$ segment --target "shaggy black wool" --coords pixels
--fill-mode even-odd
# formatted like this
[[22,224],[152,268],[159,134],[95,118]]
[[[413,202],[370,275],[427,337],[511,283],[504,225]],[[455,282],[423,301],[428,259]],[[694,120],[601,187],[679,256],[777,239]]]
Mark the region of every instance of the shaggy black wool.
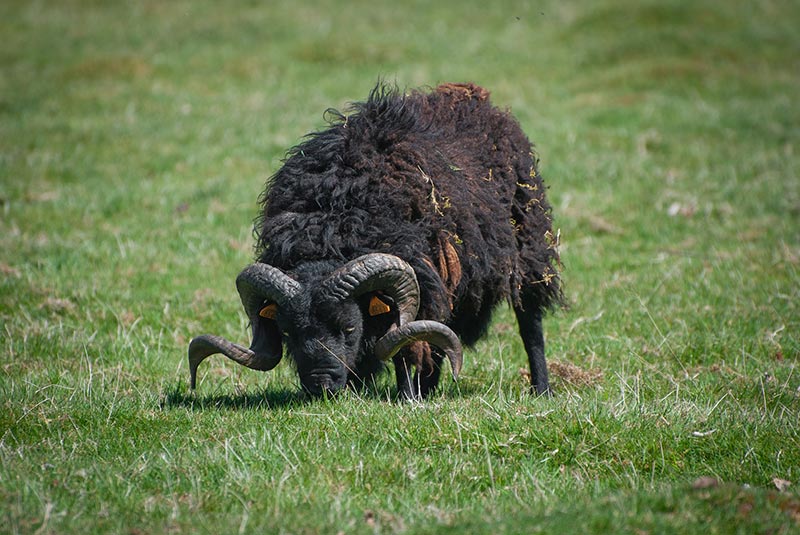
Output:
[[[269,180],[260,200],[262,212],[256,222],[257,260],[289,272],[309,261],[323,261],[332,268],[365,253],[380,252],[396,255],[413,266],[422,290],[418,319],[430,319],[446,323],[470,346],[486,332],[494,306],[506,299],[516,307],[534,307],[537,314],[562,302],[557,245],[552,229],[551,213],[533,146],[512,116],[490,104],[488,91],[471,84],[445,84],[430,92],[414,91],[406,94],[380,83],[363,103],[357,103],[334,120],[327,129],[313,134],[289,152],[282,168]],[[423,351],[413,359],[429,360],[429,351]]]

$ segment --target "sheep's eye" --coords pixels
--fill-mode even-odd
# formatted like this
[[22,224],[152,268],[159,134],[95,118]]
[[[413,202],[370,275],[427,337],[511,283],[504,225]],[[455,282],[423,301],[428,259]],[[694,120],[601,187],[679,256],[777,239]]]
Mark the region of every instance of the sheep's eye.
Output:
[[352,326],[344,328],[344,332],[347,334],[352,334],[355,330],[356,329],[355,326]]

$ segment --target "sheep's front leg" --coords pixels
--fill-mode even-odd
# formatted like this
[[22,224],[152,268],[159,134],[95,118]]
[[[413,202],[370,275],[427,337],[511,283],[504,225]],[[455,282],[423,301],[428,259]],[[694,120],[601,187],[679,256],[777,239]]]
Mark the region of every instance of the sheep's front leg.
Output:
[[[398,390],[402,398],[415,401],[424,399],[430,396],[438,386],[441,374],[441,367],[444,356],[426,343],[418,343],[410,346],[397,355],[393,359],[395,370]],[[413,367],[416,371],[412,374]]]
[[419,393],[422,399],[429,397],[435,390],[438,386],[441,373],[441,365],[443,361],[443,356],[439,354],[436,350],[433,350],[431,355],[432,369],[426,370],[418,367],[415,378],[419,388]]
[[406,351],[402,351],[393,357],[397,386],[400,397],[404,400],[411,401],[419,399],[419,386],[413,375],[412,368],[412,364],[409,359],[405,356]]
[[523,297],[522,307],[514,307],[519,327],[519,331],[527,353],[531,377],[531,385],[536,395],[550,395],[550,391],[545,353],[541,310],[528,298]]

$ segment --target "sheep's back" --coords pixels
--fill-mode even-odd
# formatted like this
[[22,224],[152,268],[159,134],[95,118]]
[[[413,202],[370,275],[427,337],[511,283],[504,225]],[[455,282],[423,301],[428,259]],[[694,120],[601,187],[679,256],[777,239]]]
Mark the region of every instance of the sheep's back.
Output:
[[359,104],[328,129],[312,135],[291,151],[282,168],[274,175],[261,199],[263,212],[257,226],[259,260],[288,271],[308,260],[331,259],[344,261],[369,252],[379,251],[397,255],[412,264],[423,288],[422,314],[439,320],[462,308],[472,313],[505,298],[517,300],[519,287],[536,282],[557,258],[545,236],[550,230],[549,209],[530,143],[513,117],[489,105],[488,93],[475,86],[446,85],[433,92],[404,95],[382,89],[374,91],[367,102]]

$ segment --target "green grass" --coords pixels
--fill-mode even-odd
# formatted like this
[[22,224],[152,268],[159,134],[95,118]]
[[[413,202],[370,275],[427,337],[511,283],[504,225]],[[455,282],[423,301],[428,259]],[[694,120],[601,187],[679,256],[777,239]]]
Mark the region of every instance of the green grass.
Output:
[[[0,452],[0,532],[406,533],[673,533],[791,533],[800,531],[800,112],[800,6],[792,2],[665,2],[412,2],[284,2],[225,4],[213,2],[6,2],[0,5]],[[251,225],[259,192],[289,147],[323,124],[322,111],[364,98],[379,76],[407,87],[470,79],[490,89],[495,104],[511,108],[537,145],[561,235],[565,287],[572,307],[547,318],[548,352],[556,395],[551,399],[529,398],[518,370],[526,364],[512,313],[501,307],[490,335],[466,356],[462,377],[422,405],[394,402],[390,374],[372,391],[313,403],[299,396],[296,377],[286,362],[268,375],[237,367],[219,356],[202,365],[198,394],[189,393],[185,350],[191,336],[210,331],[244,343],[248,333],[232,281],[252,256]]]

